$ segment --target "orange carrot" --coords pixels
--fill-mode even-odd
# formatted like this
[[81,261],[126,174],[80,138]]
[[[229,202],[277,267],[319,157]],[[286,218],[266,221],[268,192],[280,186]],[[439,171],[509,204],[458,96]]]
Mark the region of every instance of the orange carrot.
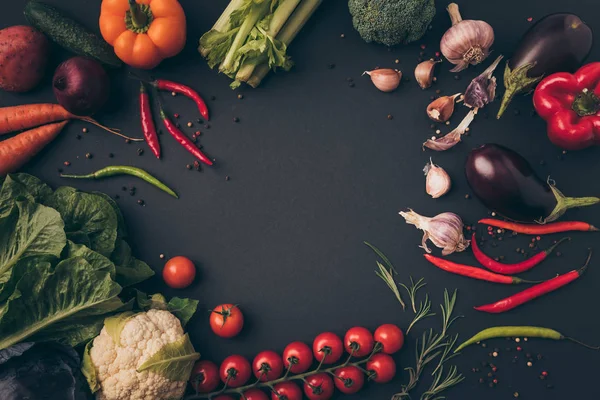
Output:
[[6,174],[15,172],[25,164],[57,136],[69,121],[65,121],[41,126],[27,131],[0,142],[0,176],[5,176]]
[[118,130],[105,127],[92,118],[88,117],[77,116],[69,112],[63,107],[57,104],[29,104],[24,105],[0,108],[0,135],[59,121],[75,119],[81,120],[97,126],[109,132],[134,141],[140,141],[144,139],[131,138],[121,134]]

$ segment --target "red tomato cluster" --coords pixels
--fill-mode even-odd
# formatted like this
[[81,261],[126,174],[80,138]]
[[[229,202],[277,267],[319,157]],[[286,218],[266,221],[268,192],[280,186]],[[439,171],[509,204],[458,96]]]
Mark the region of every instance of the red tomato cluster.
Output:
[[[314,339],[312,348],[303,342],[294,342],[285,347],[282,356],[272,351],[264,351],[258,354],[251,363],[245,358],[239,355],[233,355],[226,358],[219,367],[211,361],[200,361],[194,367],[190,381],[195,390],[200,393],[208,393],[214,391],[221,382],[228,388],[239,388],[247,384],[253,374],[259,383],[277,380],[289,369],[287,380],[277,383],[272,387],[271,400],[301,400],[304,394],[309,400],[329,400],[333,395],[335,387],[344,394],[352,394],[360,391],[367,379],[380,383],[388,382],[394,378],[396,371],[396,364],[390,355],[400,350],[403,346],[404,336],[400,328],[390,323],[379,327],[374,334],[362,327],[354,327],[347,331],[343,341],[339,336],[330,332],[322,333]],[[370,356],[362,369],[352,363],[322,370],[323,366],[338,363],[346,350],[349,357],[364,358]],[[269,400],[269,396],[256,386],[244,391],[244,399],[249,400]],[[313,373],[306,373],[315,361],[321,368]],[[235,400],[226,394],[221,394],[212,400]],[[302,389],[294,381],[303,381]],[[366,376],[363,368],[369,372]]]

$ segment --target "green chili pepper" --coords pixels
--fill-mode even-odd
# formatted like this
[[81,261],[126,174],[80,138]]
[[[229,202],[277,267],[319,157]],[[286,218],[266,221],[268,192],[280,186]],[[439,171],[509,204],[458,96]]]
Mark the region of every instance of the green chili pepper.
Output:
[[600,347],[596,347],[585,344],[574,339],[563,335],[559,332],[555,330],[547,328],[530,326],[499,326],[482,330],[478,333],[457,347],[454,353],[456,353],[470,345],[488,339],[504,337],[529,337],[542,338],[554,340],[568,340],[594,350],[600,350]]
[[61,174],[60,176],[64,178],[85,179],[99,179],[107,177],[122,175],[129,175],[137,177],[147,182],[174,197],[178,199],[178,195],[166,185],[146,171],[137,167],[127,166],[108,166],[90,174],[84,175],[79,175]]

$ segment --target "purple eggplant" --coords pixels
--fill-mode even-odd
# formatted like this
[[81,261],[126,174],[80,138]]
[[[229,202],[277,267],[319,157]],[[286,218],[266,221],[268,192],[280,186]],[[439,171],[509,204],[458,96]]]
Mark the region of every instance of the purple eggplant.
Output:
[[516,94],[532,89],[543,77],[556,72],[575,72],[583,63],[591,51],[593,39],[591,29],[576,14],[558,13],[546,16],[534,24],[523,36],[512,58],[507,62],[504,74],[504,81],[505,91],[500,109],[496,118],[501,117],[511,100]]
[[587,206],[600,203],[600,197],[585,197],[579,198],[565,197],[554,185],[544,181],[537,176],[528,161],[515,151],[496,144],[486,144],[471,151],[466,162],[465,170],[468,183],[476,197],[488,208],[506,218],[522,222],[536,222],[543,223],[557,220],[568,208]]

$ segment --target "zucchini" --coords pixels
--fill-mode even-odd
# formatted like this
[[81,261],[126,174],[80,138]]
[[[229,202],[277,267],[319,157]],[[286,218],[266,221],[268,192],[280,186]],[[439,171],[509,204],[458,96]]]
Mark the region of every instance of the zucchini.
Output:
[[100,37],[83,26],[79,23],[66,16],[59,10],[46,4],[36,1],[29,1],[25,7],[24,12],[27,21],[33,26],[45,34],[52,40],[62,47],[76,54],[93,58],[102,63],[112,67],[120,67],[122,64],[115,54],[113,48]]

